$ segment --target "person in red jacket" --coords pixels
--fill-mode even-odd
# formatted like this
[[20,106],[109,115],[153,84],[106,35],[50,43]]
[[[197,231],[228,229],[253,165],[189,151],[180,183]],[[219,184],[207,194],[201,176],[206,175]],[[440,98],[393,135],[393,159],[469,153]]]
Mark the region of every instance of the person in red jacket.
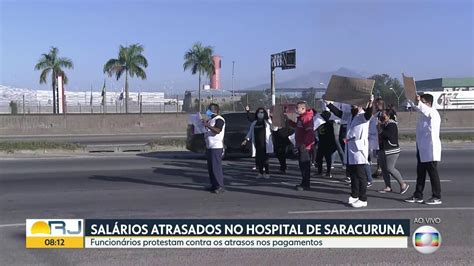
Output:
[[306,102],[302,101],[297,103],[297,111],[298,117],[296,123],[288,119],[289,125],[295,128],[295,145],[298,152],[298,157],[299,165],[302,177],[302,183],[294,188],[299,191],[306,190],[310,190],[310,181],[311,159],[310,155],[312,152],[313,147],[315,142],[313,128],[313,111],[307,106]]

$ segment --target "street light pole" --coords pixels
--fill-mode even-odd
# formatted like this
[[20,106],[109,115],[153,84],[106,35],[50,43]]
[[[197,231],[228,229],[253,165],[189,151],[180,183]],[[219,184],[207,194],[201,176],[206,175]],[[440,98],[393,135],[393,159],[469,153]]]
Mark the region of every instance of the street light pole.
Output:
[[399,100],[401,96],[401,92],[400,95],[397,94],[393,88],[389,88],[395,95],[397,99],[397,111],[399,108]]

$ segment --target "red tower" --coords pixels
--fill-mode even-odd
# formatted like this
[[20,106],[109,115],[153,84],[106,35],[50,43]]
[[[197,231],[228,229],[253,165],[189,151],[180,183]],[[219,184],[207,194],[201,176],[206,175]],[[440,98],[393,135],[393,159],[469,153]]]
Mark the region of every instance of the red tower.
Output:
[[210,88],[213,89],[220,89],[220,80],[221,62],[221,56],[217,55],[213,55],[212,58],[212,60],[214,64],[215,70],[212,76],[211,77],[210,84]]

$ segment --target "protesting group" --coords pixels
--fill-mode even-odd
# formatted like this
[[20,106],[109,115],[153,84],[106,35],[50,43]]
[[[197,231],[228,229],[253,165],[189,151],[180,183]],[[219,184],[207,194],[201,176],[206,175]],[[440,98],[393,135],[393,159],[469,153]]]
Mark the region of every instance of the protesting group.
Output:
[[[323,170],[323,158],[326,162],[325,177],[332,178],[331,170],[335,156],[339,156],[346,171],[346,182],[351,184],[351,193],[347,203],[353,208],[367,207],[367,188],[371,186],[373,177],[371,166],[371,162],[377,160],[377,170],[380,169],[386,186],[378,192],[383,193],[395,192],[391,185],[391,176],[399,183],[398,193],[404,194],[409,190],[409,186],[395,166],[400,153],[396,110],[386,107],[382,99],[371,96],[365,107],[324,101],[324,110],[320,113],[309,107],[306,102],[298,102],[296,106],[297,119],[293,122],[285,113],[284,126],[280,127],[274,126],[269,111],[262,107],[257,109],[253,118],[247,106],[248,119],[252,122],[247,135],[241,145],[251,144],[258,178],[270,178],[269,163],[269,156],[274,153],[280,161],[280,172],[286,173],[286,147],[292,142],[303,180],[294,188],[299,191],[310,189],[311,167],[313,162],[317,169],[317,174],[321,177]],[[416,133],[417,180],[414,195],[404,201],[412,203],[441,204],[441,189],[437,166],[437,162],[441,160],[441,144],[439,136],[441,120],[438,111],[432,106],[434,97],[428,93],[416,97],[415,102],[408,100],[413,110],[419,111]],[[208,120],[204,122],[206,130],[205,136],[207,151],[207,163],[211,185],[208,190],[215,193],[225,192],[221,161],[225,128],[225,120],[220,114],[219,106],[211,103],[206,113]],[[432,188],[432,197],[424,202],[423,195],[427,172],[429,176]]]

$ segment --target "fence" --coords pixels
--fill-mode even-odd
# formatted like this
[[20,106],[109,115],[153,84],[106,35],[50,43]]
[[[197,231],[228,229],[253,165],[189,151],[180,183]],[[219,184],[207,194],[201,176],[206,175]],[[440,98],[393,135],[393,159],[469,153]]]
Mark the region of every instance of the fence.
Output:
[[[103,106],[99,104],[82,104],[66,105],[66,113],[84,114],[97,113],[125,113],[125,105],[118,102],[115,104]],[[135,102],[128,104],[129,113],[161,113],[182,112],[182,103],[144,103],[140,105]],[[53,108],[52,104],[28,103],[15,102],[16,104],[17,114],[53,114]],[[12,114],[12,107],[9,105],[0,105],[0,113],[7,114]]]

